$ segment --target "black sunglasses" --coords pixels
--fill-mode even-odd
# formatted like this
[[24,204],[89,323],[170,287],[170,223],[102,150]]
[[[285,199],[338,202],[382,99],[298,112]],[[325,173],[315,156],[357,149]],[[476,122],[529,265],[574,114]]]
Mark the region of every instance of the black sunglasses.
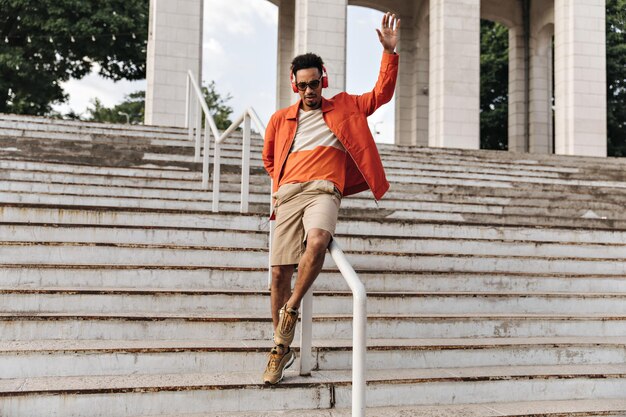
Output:
[[318,88],[319,87],[321,82],[321,78],[317,80],[313,80],[307,83],[308,82],[300,82],[296,83],[296,86],[299,91],[304,91],[309,87],[314,90]]

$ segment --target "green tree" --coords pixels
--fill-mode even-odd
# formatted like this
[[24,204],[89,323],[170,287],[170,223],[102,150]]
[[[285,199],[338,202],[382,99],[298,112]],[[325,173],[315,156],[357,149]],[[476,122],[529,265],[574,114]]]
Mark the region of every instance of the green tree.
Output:
[[229,118],[233,111],[232,107],[225,104],[233,98],[229,93],[223,97],[216,91],[215,81],[211,81],[208,85],[202,87],[202,91],[210,112],[212,115],[218,129],[223,130],[229,127],[232,122]]
[[507,150],[508,144],[508,30],[505,26],[491,21],[481,20],[480,95],[480,149]]
[[608,151],[609,156],[626,156],[626,0],[606,0],[606,29],[607,79],[607,117]]
[[72,78],[79,79],[89,73],[95,65],[100,75],[115,80],[145,78],[146,47],[148,28],[148,1],[144,0],[0,0],[0,92],[0,112],[41,115],[50,113],[52,104],[65,102],[67,97],[60,84]]
[[110,123],[121,123],[140,124],[144,123],[145,91],[139,91],[127,95],[123,102],[111,108],[104,107],[98,98],[94,98],[91,103],[93,107],[89,107],[87,110],[88,115],[86,120],[91,121]]
[[[94,98],[91,103],[93,105],[87,109],[87,115],[86,120],[91,121],[110,123],[126,123],[127,121],[125,114],[129,115],[129,122],[133,124],[142,124],[144,119],[145,95],[145,91],[138,91],[127,96],[123,102],[111,108],[104,107],[98,98]],[[229,118],[233,111],[232,107],[225,104],[232,99],[230,94],[223,96],[218,92],[214,80],[207,85],[202,87],[205,100],[218,129],[223,130],[229,127],[232,122]],[[71,118],[69,114],[63,117]]]

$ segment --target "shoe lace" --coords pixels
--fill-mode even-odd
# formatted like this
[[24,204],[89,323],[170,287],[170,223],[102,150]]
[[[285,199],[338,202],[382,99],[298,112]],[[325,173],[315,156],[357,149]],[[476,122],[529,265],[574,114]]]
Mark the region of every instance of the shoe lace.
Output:
[[268,368],[270,371],[274,371],[278,369],[281,361],[284,354],[280,354],[277,349],[272,349],[272,350],[269,355]]

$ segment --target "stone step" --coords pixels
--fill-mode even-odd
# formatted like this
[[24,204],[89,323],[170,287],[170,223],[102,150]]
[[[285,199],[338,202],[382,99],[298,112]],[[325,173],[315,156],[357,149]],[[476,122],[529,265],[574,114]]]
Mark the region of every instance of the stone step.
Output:
[[[19,159],[29,161],[49,161],[63,163],[71,163],[125,167],[150,165],[189,170],[200,170],[201,163],[194,162],[176,161],[176,157],[181,151],[188,155],[193,156],[192,148],[168,147],[160,147],[157,160],[146,158],[146,151],[153,153],[156,149],[151,144],[151,140],[139,138],[108,137],[104,135],[92,135],[88,133],[82,134],[82,140],[76,141],[69,140],[63,133],[45,132],[27,132],[32,137],[24,138],[9,138],[0,135],[0,157],[4,159]],[[172,158],[163,159],[162,155],[172,155]]]
[[[109,226],[116,228],[126,227],[149,228],[156,229],[160,228],[184,230],[212,230],[268,231],[268,216],[251,214],[198,212],[151,211],[114,208],[110,210],[98,207],[91,208],[71,207],[52,207],[32,205],[4,205],[0,214],[0,221],[7,224],[28,224]],[[535,224],[527,226],[483,224],[462,224],[423,220],[415,221],[387,219],[383,222],[376,218],[370,220],[366,218],[354,219],[341,215],[337,227],[337,235],[347,237],[362,236],[423,238],[434,237],[447,237],[451,239],[510,240],[555,243],[553,242],[588,244],[611,244],[622,245],[626,240],[626,231],[618,230],[596,230],[583,227],[582,220],[578,226],[570,228],[557,226],[553,224],[548,227],[539,227]]]
[[[266,364],[268,352],[272,345],[270,340],[227,341],[221,340],[188,341],[166,340],[148,341],[106,340],[53,340],[28,342],[0,342],[0,365],[5,379],[45,377],[144,374],[261,372]],[[368,339],[367,370],[411,368],[412,369],[490,366],[537,366],[606,364],[622,364],[626,362],[626,337],[604,338],[585,337],[579,338],[547,337],[538,338],[433,339]],[[313,346],[311,362],[314,370],[350,370],[352,361],[352,340],[316,340]],[[300,355],[297,339],[292,347]]]
[[[247,249],[244,255],[235,249],[226,247],[206,247],[202,248],[149,245],[83,244],[74,243],[0,242],[0,265],[36,265],[40,264],[61,265],[131,265],[156,267],[165,266],[198,266],[259,268],[267,265],[268,261],[266,249]],[[626,258],[600,258],[515,256],[440,254],[407,254],[356,252],[346,252],[346,256],[356,270],[363,269],[381,269],[415,271],[425,270],[440,271],[469,270],[479,272],[561,273],[566,274],[578,273],[620,275],[626,273]],[[327,268],[335,264],[331,257],[327,257],[323,265]]]
[[[468,180],[498,182],[506,184],[513,182],[533,184],[543,184],[596,187],[626,188],[626,181],[616,181],[597,179],[599,180],[551,178],[552,175],[546,174],[539,177],[527,176],[520,172],[516,175],[508,172],[506,166],[502,166],[502,171],[496,171],[492,174],[479,169],[476,173],[460,172],[446,172],[447,164],[442,164],[438,170],[415,169],[415,160],[396,161],[383,158],[383,163],[389,181],[409,182],[416,177],[425,178],[451,178]],[[175,161],[190,164],[195,161],[193,155],[177,155],[154,153],[145,153],[143,157],[145,161]],[[235,152],[231,153],[225,152],[221,157],[221,164],[241,166],[241,156]],[[261,159],[252,159],[250,165],[261,169],[262,165]]]
[[[439,164],[417,164],[414,158],[399,160],[392,157],[382,159],[388,176],[392,180],[407,182],[415,176],[427,178],[437,178],[468,179],[478,181],[485,181],[503,183],[504,187],[509,182],[513,182],[578,186],[588,186],[622,188],[626,188],[626,183],[622,181],[610,181],[611,176],[606,180],[602,180],[603,176],[598,176],[598,180],[590,180],[571,178],[569,173],[565,175],[553,172],[525,171],[521,168],[517,169],[508,165],[502,165],[498,168],[478,166],[474,164],[459,167],[459,161],[454,161],[456,169],[448,169],[451,161],[443,161]],[[200,169],[201,164],[195,160],[191,148],[184,154],[174,153],[169,148],[163,153],[141,151],[134,146],[134,155],[128,155],[122,160],[110,159],[110,150],[101,156],[95,155],[92,150],[85,151],[81,154],[75,154],[68,150],[45,155],[46,159],[68,162],[81,162],[96,165],[119,165],[138,166],[152,164],[159,166],[171,165],[187,169]],[[225,150],[221,158],[224,171],[228,172],[228,166],[232,166],[236,171],[241,164],[240,151],[231,151]],[[250,162],[254,172],[264,173],[260,156],[256,155]],[[19,157],[20,152],[7,152],[11,147],[5,146],[0,154],[4,158]],[[33,159],[35,151],[29,149],[21,152]],[[41,141],[36,141],[37,145],[41,145]]]
[[[225,247],[247,249],[251,248],[266,249],[269,244],[268,233],[264,231],[229,231],[222,229],[191,229],[181,230],[176,228],[150,227],[136,227],[42,224],[0,224],[0,242],[78,243],[130,245],[148,245],[198,247]],[[514,240],[458,236],[453,237],[433,231],[430,235],[412,236],[404,238],[369,235],[362,236],[338,233],[334,236],[340,243],[343,250],[350,252],[378,252],[408,254],[435,253],[446,254],[553,257],[614,258],[626,258],[626,244],[622,243],[587,244],[575,241],[562,243],[534,241],[523,235]]]
[[[623,168],[624,162],[618,158],[600,158],[558,155],[518,154],[510,152],[475,150],[467,150],[436,148],[427,148],[415,146],[401,146],[385,144],[378,144],[379,151],[384,155],[390,152],[400,152],[404,155],[409,154],[423,155],[428,158],[435,156],[457,159],[478,160],[513,161],[526,164],[530,167],[542,164],[557,164],[561,167],[570,166],[574,169],[589,166],[594,167],[607,166]],[[138,126],[108,124],[73,121],[63,121],[47,119],[30,116],[0,115],[0,124],[6,122],[36,123],[35,126],[26,125],[18,126],[22,132],[30,127],[34,130],[46,129],[63,131],[62,125],[68,130],[77,129],[87,131],[102,128],[107,132],[116,129],[121,131],[126,136],[143,131],[146,138],[158,137],[160,133],[170,133],[168,137],[178,143],[189,145],[187,129],[166,127]],[[241,133],[235,132],[232,137],[227,143],[232,141],[235,146],[239,146]],[[258,135],[252,134],[252,145],[259,147],[263,140]]]
[[[481,187],[493,188],[491,195],[506,194],[511,194],[512,191],[537,194],[549,192],[563,194],[565,190],[563,186],[572,188],[571,192],[578,194],[593,193],[606,194],[608,201],[612,201],[611,194],[625,194],[626,192],[620,188],[605,187],[605,185],[612,185],[607,182],[586,182],[582,181],[549,183],[536,183],[513,181],[489,181],[477,179],[472,179],[446,174],[432,176],[426,175],[416,175],[411,173],[402,175],[388,175],[392,183],[392,193],[396,188],[400,191],[405,190],[411,192],[433,188],[435,186],[453,186],[462,190],[471,191]],[[201,174],[181,172],[177,170],[162,170],[143,168],[87,167],[76,165],[69,167],[61,167],[61,164],[39,164],[22,161],[5,160],[0,161],[0,167],[13,171],[19,170],[30,169],[38,171],[47,170],[105,176],[112,175],[119,176],[148,177],[168,179],[182,179],[197,180],[195,187],[200,187],[201,179]],[[251,175],[252,184],[267,184],[269,180],[263,170],[257,172],[261,176]],[[239,174],[231,175],[225,171],[223,181],[240,182]],[[445,190],[437,190],[439,194]],[[510,188],[515,188],[515,190],[506,190]]]
[[[49,265],[41,264],[30,266],[0,266],[0,281],[5,286],[25,289],[77,287],[86,289],[101,288],[151,288],[173,291],[184,289],[208,290],[219,288],[229,288],[233,290],[267,290],[268,268],[170,267],[151,268],[140,266],[90,266],[78,267],[66,265]],[[626,280],[622,275],[549,274],[476,272],[466,271],[417,271],[359,270],[358,275],[368,291],[397,292],[403,291],[440,292],[491,292],[598,293],[622,293],[626,291]],[[339,271],[325,268],[315,282],[314,289],[321,291],[349,291],[348,286]]]
[[[575,228],[617,230],[625,229],[626,223],[620,220],[598,217],[592,210],[579,217],[535,216],[529,217],[522,214],[512,214],[506,213],[497,215],[486,213],[451,213],[436,211],[381,210],[377,213],[367,209],[344,209],[343,217],[356,219],[365,217],[376,218],[376,214],[385,221],[392,219],[408,221],[436,221],[454,223],[476,224],[509,225],[545,227]],[[232,203],[224,203],[224,209],[236,210],[239,206]],[[251,211],[255,209],[262,214],[261,207],[251,207]]]
[[521,179],[504,176],[470,175],[466,179],[463,174],[449,173],[451,174],[443,173],[435,175],[426,175],[422,173],[418,176],[410,171],[400,173],[396,171],[386,169],[387,175],[387,179],[391,182],[396,182],[414,184],[431,184],[442,185],[455,184],[469,186],[477,186],[492,187],[511,188],[517,186],[517,184],[536,184],[554,186],[589,187],[597,187],[614,188],[620,190],[626,189],[626,182],[617,181],[573,180],[530,178]]
[[[456,159],[457,165],[451,166],[448,160],[437,163],[437,158],[422,158],[418,155],[407,156],[400,153],[383,154],[382,159],[387,171],[393,173],[402,173],[408,170],[427,175],[434,175],[439,172],[455,173],[459,175],[474,175],[478,174],[487,175],[504,175],[514,178],[522,179],[526,177],[537,178],[556,179],[560,178],[565,179],[576,178],[579,170],[574,168],[567,168],[559,169],[555,167],[543,166],[533,166],[526,170],[526,164],[517,164],[487,162],[483,163],[476,161],[465,161],[460,158]],[[158,152],[148,152],[143,156],[147,159],[166,160],[174,160],[192,162],[193,152],[189,152],[194,145],[190,143],[186,145],[190,150],[174,155]],[[221,164],[241,165],[241,146],[229,146],[220,148]],[[261,155],[261,147],[252,147],[251,152],[251,166],[263,167]],[[213,158],[213,150],[211,150],[211,162]]]
[[[476,195],[486,197],[492,196],[549,199],[553,200],[564,199],[582,200],[593,202],[598,200],[598,195],[602,195],[602,201],[615,204],[621,204],[623,192],[619,189],[594,187],[593,190],[579,187],[574,187],[575,194],[565,191],[562,186],[543,184],[539,188],[537,184],[517,184],[497,183],[487,183],[483,181],[465,181],[461,179],[448,178],[436,181],[431,178],[419,178],[420,183],[395,182],[392,186],[391,192],[404,192],[443,196],[447,194]],[[173,184],[169,185],[168,181],[161,181],[160,184],[166,187],[179,189],[182,183],[184,188],[201,189],[201,174],[171,170],[135,168],[95,167],[79,165],[65,165],[57,163],[40,163],[20,161],[0,160],[0,168],[8,170],[4,175],[8,175],[25,170],[33,170],[43,176],[49,175],[42,173],[50,171],[67,174],[88,175],[91,181],[110,181],[114,183],[114,178],[104,179],[109,176],[122,177],[121,179],[128,181],[127,177],[132,177],[131,181],[145,181],[154,178],[164,180],[172,180]],[[239,188],[240,174],[234,175],[223,173],[222,178],[224,188],[230,182],[235,183],[235,188]],[[264,175],[251,175],[251,183],[267,185],[270,180]],[[401,178],[402,182],[407,178]]]
[[[0,313],[0,329],[4,341],[34,341],[70,339],[178,340],[271,340],[273,331],[270,318],[266,315],[253,317],[224,312],[220,315],[186,314],[161,314],[150,312],[123,315],[115,313],[88,314],[46,313]],[[622,337],[626,332],[626,315],[609,314],[597,315],[485,314],[399,315],[381,315],[369,314],[367,334],[369,338],[452,338],[515,337],[573,337],[577,336]],[[313,318],[313,339],[348,339],[352,337],[352,315],[322,315],[316,314]]]
[[[57,169],[56,165],[49,168],[55,172],[40,171],[47,167],[28,166],[15,164],[15,168],[8,168],[14,164],[2,163],[10,161],[0,161],[0,166],[4,170],[0,172],[0,178],[18,182],[33,182],[63,184],[120,186],[167,190],[168,189],[196,191],[206,191],[202,188],[200,175],[191,175],[174,171],[171,175],[182,176],[188,176],[188,180],[151,175],[158,170],[135,169],[78,167],[80,169]],[[410,193],[414,199],[439,200],[443,197],[453,198],[458,197],[440,191],[433,195],[434,187],[395,183],[385,197],[398,196]],[[269,194],[269,178],[265,176],[253,175],[250,179],[250,189],[252,193]],[[520,193],[502,197],[476,196],[476,202],[488,202],[506,204],[510,203],[510,198],[523,198],[527,200],[532,190],[526,190],[525,194]],[[221,190],[234,192],[240,190],[240,175],[224,174],[221,178]],[[545,204],[540,198],[553,199],[554,195],[543,197],[545,191],[535,192],[537,198]],[[585,199],[581,190],[579,200],[584,200],[592,204],[597,202],[597,195],[592,199]],[[213,189],[211,179],[207,190]],[[467,198],[474,198],[474,195],[463,195]],[[558,195],[569,195],[564,192]]]
[[[424,417],[447,416],[482,417],[551,417],[598,417],[603,416],[626,417],[626,399],[604,399],[602,400],[531,401],[519,402],[506,402],[475,404],[440,405],[436,406],[382,407],[371,407],[366,409],[366,417]],[[167,415],[162,414],[142,417],[274,417],[278,415],[285,417],[300,417],[304,415],[308,417],[352,417],[352,411],[347,408],[332,408],[320,410],[258,411],[203,413]]]
[[100,128],[105,132],[116,130],[127,132],[141,133],[151,138],[154,134],[159,133],[182,136],[187,134],[187,129],[178,127],[156,126],[142,124],[138,125],[110,123],[95,122],[49,118],[38,116],[10,114],[4,113],[0,115],[0,127],[27,130],[46,130],[67,132],[80,131],[95,131]]
[[[562,217],[580,217],[624,219],[626,217],[620,205],[605,204],[599,205],[574,201],[557,206],[552,205],[532,206],[521,200],[504,202],[505,204],[476,203],[460,202],[420,201],[417,197],[403,193],[390,193],[388,197],[378,203],[379,207],[385,210],[418,211],[436,211],[452,213],[507,214],[519,214]],[[161,201],[161,206],[168,207],[172,205],[179,208],[188,203],[190,210],[201,204],[211,204],[213,197],[212,192],[175,190],[149,189],[119,186],[64,184],[49,184],[37,182],[12,181],[0,184],[0,193],[7,194],[15,193],[19,194],[42,195],[42,198],[62,195],[91,197],[132,199],[136,202],[141,199]],[[342,200],[342,207],[348,209],[352,208],[363,209],[378,207],[368,194],[361,194],[360,197],[352,197]],[[220,197],[220,202],[224,204],[239,202],[241,198],[239,189],[231,191],[222,191]],[[253,193],[248,196],[251,203],[262,204],[269,204],[269,193]]]
[[[37,183],[61,185],[80,185],[136,188],[147,189],[151,192],[159,192],[160,195],[165,196],[174,192],[200,199],[206,199],[211,195],[212,183],[211,181],[207,190],[202,189],[200,179],[190,180],[139,178],[135,176],[118,176],[91,174],[55,173],[46,173],[35,171],[5,171],[0,173],[0,178],[20,183]],[[476,204],[497,204],[504,205],[515,204],[515,198],[486,197],[467,195],[435,195],[431,192],[425,193],[417,193],[404,187],[395,187],[387,193],[385,198],[396,198],[405,199],[409,197],[414,200],[427,201],[440,201]],[[256,201],[264,201],[268,199],[269,193],[269,179],[265,181],[257,176],[253,176],[250,186],[251,200]],[[240,177],[229,175],[221,185],[221,191],[227,199],[230,194],[238,196],[240,192]],[[552,198],[529,200],[527,195],[522,197],[517,197],[521,200],[517,204],[524,205],[545,206],[553,204]],[[593,200],[586,200],[585,204],[591,209],[596,208],[609,208],[620,205],[616,203],[598,201],[596,196]],[[366,194],[359,194],[350,198],[366,198]]]
[[[38,171],[31,171],[21,170],[19,171],[0,171],[0,178],[11,181],[22,182],[32,182],[61,184],[92,185],[104,185],[112,187],[129,187],[166,190],[195,191],[201,191],[205,193],[213,188],[210,180],[208,189],[203,189],[200,176],[192,180],[163,179],[159,178],[141,177],[137,175],[127,176],[96,173],[92,174],[70,173],[49,173]],[[254,193],[261,193],[269,195],[270,189],[269,177],[251,176],[250,191]],[[225,175],[221,184],[220,189],[224,191],[240,191],[241,176]]]
[[[15,415],[17,411],[30,416],[43,416],[51,410],[63,410],[66,416],[102,416],[102,410],[119,417],[146,414],[188,413],[230,411],[301,409],[348,408],[351,403],[351,376],[349,371],[314,371],[310,377],[295,376],[291,370],[278,388],[265,388],[259,382],[259,373],[213,374],[127,375],[121,376],[59,377],[0,380],[0,411],[9,415]],[[417,370],[403,369],[372,371],[368,372],[368,389],[366,399],[368,407],[400,406],[508,401],[526,401],[531,398],[536,401],[553,401],[575,399],[622,399],[626,388],[626,367],[622,365],[569,365],[571,366],[446,368]],[[290,397],[286,396],[283,390],[289,388]],[[290,401],[294,395],[298,398],[298,402]],[[468,384],[472,390],[461,389]]]
[[[383,160],[389,178],[394,181],[409,182],[416,174],[425,181],[430,181],[434,178],[444,177],[459,182],[464,179],[473,181],[469,184],[477,183],[494,183],[501,187],[510,187],[512,183],[582,186],[616,188],[623,191],[626,186],[626,179],[616,170],[606,170],[602,173],[597,170],[601,168],[594,169],[592,174],[585,173],[574,176],[570,173],[559,174],[552,172],[529,171],[525,176],[523,168],[516,169],[509,164],[498,167],[493,164],[487,167],[468,162],[468,166],[460,166],[465,170],[458,172],[449,172],[448,166],[452,165],[458,168],[460,160],[443,160],[434,165],[431,157],[422,162],[431,164],[420,167],[416,165],[415,157],[402,160],[384,156]],[[110,145],[111,149],[99,150],[102,155],[96,155],[92,149],[87,149],[78,154],[73,148],[39,156],[45,160],[67,163],[79,163],[96,165],[148,167],[168,167],[179,170],[201,170],[201,164],[195,161],[190,149],[183,155],[175,153],[171,148],[164,149],[163,153],[145,152],[139,150],[136,143],[130,143],[127,150],[116,149],[114,144]],[[225,152],[222,158],[222,172],[238,172],[241,160],[238,151]],[[18,152],[18,148],[0,144],[4,146],[0,152],[0,158],[25,158],[20,154],[29,155],[26,159],[34,159],[39,151],[28,149]],[[253,173],[264,173],[260,160],[254,158],[251,163]],[[36,146],[41,146],[41,140],[36,140]],[[598,178],[591,181],[587,178]]]
[[[379,204],[380,208],[392,210],[421,210],[457,212],[486,213],[497,214],[523,211],[529,215],[568,216],[576,217],[589,216],[616,218],[626,218],[621,203],[595,199],[583,201],[575,199],[567,200],[556,206],[552,198],[544,198],[529,200],[528,196],[517,198],[477,197],[463,196],[459,198],[454,195],[444,196],[411,193],[403,189],[396,190],[392,189]],[[8,181],[0,184],[0,191],[23,193],[31,193],[118,197],[130,197],[152,199],[160,199],[167,201],[213,202],[213,194],[209,190],[173,188],[173,184],[166,183],[167,188],[159,187],[145,187],[137,183],[137,179],[123,180],[121,184],[115,178],[97,177],[96,182],[88,177],[86,182],[74,182],[66,176],[61,182],[49,182],[42,178],[23,179]],[[375,207],[370,194],[362,193],[342,200],[343,208],[370,208]],[[241,199],[241,188],[239,184],[225,183],[221,188],[220,201],[226,203],[238,203]],[[249,202],[261,204],[269,201],[269,186],[251,184]]]
[[[601,217],[624,218],[621,202],[598,200],[597,196],[592,200],[570,198],[555,207],[554,196],[546,196],[536,195],[537,198],[521,194],[515,198],[487,197],[467,195],[422,193],[411,193],[407,190],[390,191],[378,205],[385,210],[413,210],[426,211],[439,210],[462,213],[472,212],[485,213],[505,213],[510,214],[521,211],[531,215],[568,216],[593,218]],[[46,183],[20,180],[5,183],[2,188],[22,193],[28,190],[39,190],[43,193],[79,195],[81,193],[91,193],[102,196],[118,196],[159,199],[169,202],[173,201],[212,202],[213,194],[208,190],[192,190],[181,188],[175,189],[173,184],[167,183],[168,188],[154,187],[136,188],[136,184],[112,184],[113,180],[102,177],[96,177],[99,184],[85,185],[73,185],[71,178],[66,178],[63,182],[50,185]],[[344,209],[357,208],[371,208],[375,206],[369,194],[363,193],[343,199],[342,205]],[[240,185],[227,183],[222,185],[220,200],[222,204],[236,205],[240,200]],[[254,205],[269,202],[269,186],[252,184],[249,199]]]
[[[236,304],[238,314],[263,315],[269,310],[270,291],[196,290],[179,290],[171,291],[149,288],[120,289],[112,288],[48,288],[26,289],[10,288],[2,286],[0,290],[0,311],[7,313],[36,313],[99,314],[114,311],[120,314],[137,314],[149,311],[161,314],[217,314],[231,309]],[[440,291],[431,293],[403,291],[399,292],[368,292],[367,297],[368,313],[393,315],[456,314],[554,314],[568,315],[574,308],[577,314],[597,315],[602,314],[626,315],[626,293],[529,293],[479,292],[445,293]],[[352,314],[352,292],[328,292],[314,291],[313,312],[323,314]]]
[[[51,194],[41,193],[35,194],[27,192],[0,191],[0,200],[8,204],[19,204],[55,206],[76,207],[103,207],[109,209],[132,208],[148,210],[198,211],[205,212],[212,211],[212,201],[165,200],[158,198],[139,198],[131,196],[127,197],[92,196],[79,194]],[[266,203],[250,203],[249,212],[254,213],[269,213],[269,195]],[[240,203],[230,202],[220,202],[220,212],[236,212],[240,210]]]
[[[110,134],[117,131],[123,136],[141,136],[148,138],[163,137],[162,132],[168,132],[167,139],[155,139],[154,143],[168,141],[163,145],[193,146],[193,141],[188,141],[188,133],[186,129],[174,128],[157,128],[145,126],[137,126],[102,124],[96,124],[89,125],[84,122],[73,126],[64,121],[65,128],[60,123],[45,121],[32,121],[20,124],[19,121],[12,121],[0,120],[0,128],[5,135],[23,136],[31,131],[50,131],[65,132],[65,138],[72,137],[72,133],[81,132],[90,132],[94,134]],[[508,152],[486,151],[473,151],[450,149],[438,149],[407,146],[399,147],[394,145],[378,144],[380,152],[384,155],[390,152],[414,153],[423,154],[431,156],[445,156],[449,158],[464,158],[471,160],[479,157],[492,159],[498,161],[518,161],[532,166],[537,164],[556,161],[563,165],[568,162],[578,167],[590,164],[595,165],[600,165],[599,158],[519,154]],[[241,133],[235,132],[232,137],[226,142],[226,146],[233,146],[240,149]],[[252,136],[252,145],[255,150],[260,149],[263,140],[256,135]],[[618,158],[605,158],[604,161],[611,165],[623,166]]]
[[194,144],[190,141],[187,132],[152,130],[148,127],[141,129],[134,129],[118,128],[113,125],[103,124],[99,126],[79,126],[73,127],[35,123],[24,124],[0,120],[0,133],[4,138],[5,144],[11,138],[15,144],[23,144],[35,140],[50,145],[56,143],[59,148],[66,144],[71,144],[97,142],[109,142],[113,143],[127,141],[134,141],[139,144],[157,146],[173,146],[179,148],[184,148]]
[[[162,168],[121,167],[109,166],[93,166],[82,164],[68,164],[46,161],[47,162],[19,160],[0,159],[0,170],[10,172],[19,171],[32,171],[38,174],[45,175],[55,173],[103,177],[120,177],[144,179],[162,179],[176,181],[187,181],[199,183],[202,179],[202,173],[177,170],[170,170]],[[253,175],[250,179],[256,179]]]
[[[626,230],[626,222],[621,220],[593,218],[580,218],[545,216],[533,216],[511,214],[451,213],[435,211],[414,211],[371,209],[349,209],[344,207],[340,212],[340,217],[344,222],[346,218],[353,220],[362,219],[395,220],[407,222],[417,222],[421,221],[491,225],[507,224],[512,225],[575,228],[583,228],[613,230]],[[5,200],[5,204],[18,207],[29,206],[37,206],[63,208],[67,210],[76,209],[130,210],[168,212],[185,212],[210,213],[212,209],[211,203],[199,202],[166,201],[159,199],[144,199],[79,196],[37,194],[6,192],[0,192],[0,199]],[[269,208],[267,204],[250,203],[249,212],[256,217],[260,214],[269,217]],[[237,213],[240,209],[240,203],[220,202],[220,213]]]
[[[526,207],[503,207],[499,206],[420,202],[407,203],[401,200],[385,200],[377,206],[374,200],[347,198],[343,202],[340,217],[414,220],[426,220],[452,222],[496,224],[505,224],[597,228],[618,230],[626,229],[626,220],[612,217],[624,214],[614,211],[579,209],[563,209],[537,208],[531,211],[539,212],[530,216]],[[124,197],[110,196],[95,196],[80,194],[61,194],[35,193],[24,191],[0,191],[0,199],[7,204],[22,205],[38,205],[70,207],[98,207],[114,209],[171,210],[172,211],[212,211],[212,201],[184,200],[166,200],[159,198],[144,198],[133,196]],[[218,205],[221,212],[240,212],[240,202],[222,200]],[[250,202],[249,213],[269,213],[269,203],[260,203]],[[601,217],[597,212],[607,215]]]
[[[594,178],[608,180],[626,181],[626,177],[623,173],[625,166],[618,158],[599,159],[590,164],[580,163],[580,161],[559,161],[558,157],[550,156],[551,160],[547,160],[542,163],[534,163],[524,160],[519,160],[508,158],[500,153],[491,157],[489,151],[483,151],[476,157],[469,157],[461,153],[452,156],[441,153],[440,148],[430,153],[428,148],[420,149],[416,152],[407,151],[402,147],[396,147],[386,151],[379,148],[382,160],[387,171],[395,169],[400,173],[411,172],[418,170],[426,174],[434,175],[438,172],[447,172],[451,175],[455,172],[458,177],[468,173],[479,174],[499,174],[521,179],[528,177],[552,179],[573,180]],[[221,164],[228,164],[241,165],[241,144],[224,146],[221,151]],[[262,166],[260,157],[262,150],[260,145],[255,148],[253,144],[251,152],[253,166]],[[151,158],[160,159],[167,157],[158,149],[151,153]],[[180,155],[181,161],[185,161],[192,153],[183,151]],[[619,163],[613,166],[611,159]],[[606,166],[601,161],[608,161]],[[211,159],[214,151],[211,150]]]
[[39,225],[34,223],[26,224],[0,224],[0,241],[15,242],[36,241],[42,243],[47,242],[68,243],[77,242],[97,244],[101,243],[127,245],[177,245],[191,247],[219,246],[244,249],[251,248],[268,248],[268,233],[264,231],[236,231],[220,229],[193,229],[181,230],[176,228],[148,227],[103,226],[75,225]]

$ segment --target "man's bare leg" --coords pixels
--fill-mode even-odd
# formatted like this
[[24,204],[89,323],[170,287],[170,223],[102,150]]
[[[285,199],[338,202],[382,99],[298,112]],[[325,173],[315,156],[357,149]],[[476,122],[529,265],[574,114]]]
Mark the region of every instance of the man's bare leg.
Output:
[[301,258],[298,267],[298,274],[293,291],[291,295],[286,303],[288,308],[299,309],[301,301],[321,271],[324,262],[325,254],[332,237],[330,233],[322,229],[310,229],[307,235],[307,240],[305,252]]
[[279,316],[279,311],[285,304],[291,295],[291,280],[294,269],[294,265],[281,265],[272,267],[271,299],[271,308],[274,330],[275,330],[278,324]]

